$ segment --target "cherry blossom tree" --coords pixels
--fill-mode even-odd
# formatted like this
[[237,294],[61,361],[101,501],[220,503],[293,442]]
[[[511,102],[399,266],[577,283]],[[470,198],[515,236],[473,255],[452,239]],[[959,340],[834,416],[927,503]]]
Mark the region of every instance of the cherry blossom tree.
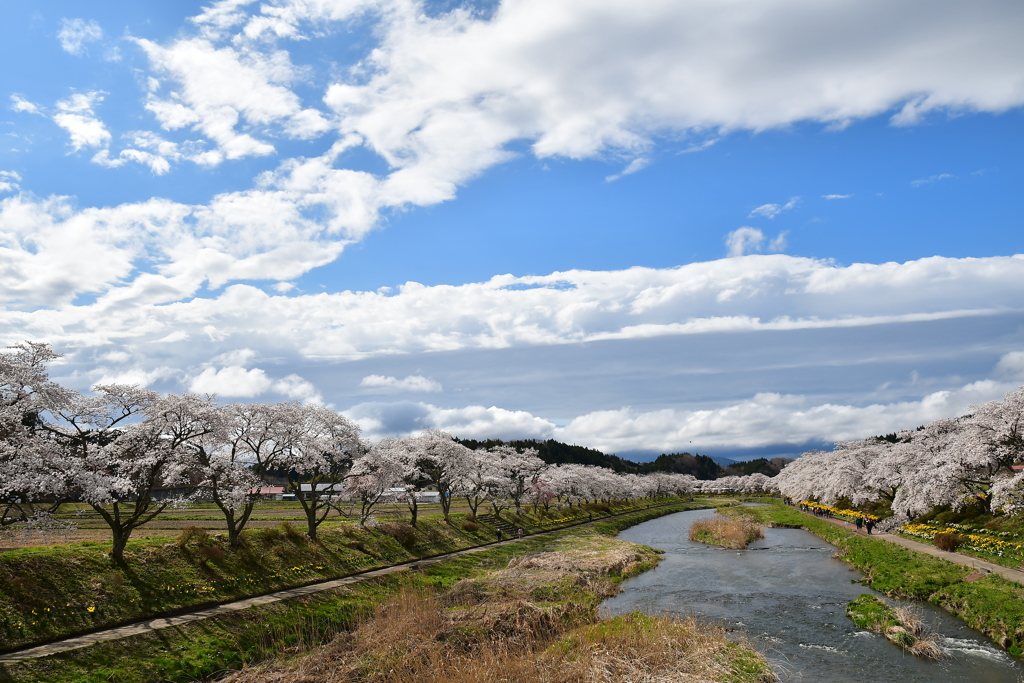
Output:
[[255,506],[261,498],[260,489],[269,473],[281,465],[302,433],[302,416],[299,406],[293,403],[255,404],[231,404],[221,408],[220,439],[211,443],[198,444],[196,455],[203,474],[204,487],[224,516],[230,545],[237,545],[242,531],[248,522]]
[[364,526],[372,513],[373,508],[378,504],[395,484],[401,482],[405,473],[405,464],[404,449],[394,447],[393,443],[397,439],[385,438],[372,447],[366,454],[355,462],[345,484],[347,495],[360,503],[360,526]]
[[307,535],[312,541],[317,542],[317,530],[332,509],[336,509],[335,502],[344,492],[344,483],[350,475],[354,464],[365,452],[359,437],[360,428],[346,417],[328,408],[317,406],[305,406],[297,409],[294,414],[301,422],[282,465],[287,470],[290,489],[297,492],[307,521]]
[[47,372],[47,365],[61,356],[45,344],[26,342],[0,351],[0,472],[0,527],[18,523],[40,522],[56,511],[67,493],[66,479],[63,475],[64,465],[59,447],[53,441],[44,427],[47,414],[72,399],[72,393],[50,381]]
[[440,430],[428,430],[410,442],[410,452],[415,461],[414,465],[417,472],[422,475],[426,484],[432,486],[438,491],[443,516],[446,523],[450,521],[450,510],[453,494],[457,491],[461,476],[471,464],[471,450],[457,442],[451,434]]
[[516,508],[517,512],[521,512],[522,502],[530,491],[533,481],[547,465],[537,455],[536,449],[530,448],[520,451],[513,447],[505,445],[496,445],[487,450],[492,455],[496,469],[496,476],[494,496],[502,495],[510,499]]
[[185,501],[183,494],[158,498],[154,495],[159,489],[194,488],[190,475],[194,452],[189,442],[205,438],[215,426],[203,416],[215,410],[211,399],[192,396],[169,396],[162,398],[155,392],[132,385],[96,386],[97,396],[79,396],[55,411],[62,421],[47,427],[62,444],[68,463],[69,486],[108,524],[112,534],[112,558],[119,560],[133,531],[156,517],[167,507]]
[[481,450],[473,450],[469,452],[465,469],[461,474],[457,483],[457,494],[465,498],[473,516],[477,515],[480,505],[489,499],[493,492],[498,486],[499,475],[487,451]]

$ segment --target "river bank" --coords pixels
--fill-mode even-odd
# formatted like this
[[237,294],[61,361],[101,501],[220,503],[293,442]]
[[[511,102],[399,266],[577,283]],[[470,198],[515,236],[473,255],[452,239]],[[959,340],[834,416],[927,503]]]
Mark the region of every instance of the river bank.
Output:
[[600,621],[595,614],[598,602],[617,593],[619,582],[653,567],[659,555],[649,547],[614,540],[592,531],[559,537],[529,553],[512,558],[504,567],[477,571],[440,591],[408,586],[352,631],[307,656],[241,672],[226,679],[225,683],[296,683],[314,680],[320,683],[406,681],[437,683],[454,680],[482,683],[513,681],[579,683],[594,681],[679,680],[767,682],[776,680],[765,660],[750,648],[730,641],[721,627],[710,626],[692,618],[657,618],[635,613]]
[[[865,574],[863,584],[892,597],[927,601],[942,608],[989,637],[1015,657],[1020,657],[1024,651],[1024,585],[990,574],[971,581],[964,581],[973,571],[969,568],[886,541],[857,534],[827,521],[774,502],[769,505],[743,509],[746,514],[752,514],[765,523],[786,527],[803,528],[840,549],[840,558]],[[723,509],[722,514],[735,514],[735,510]]]
[[[132,683],[154,680],[190,682],[209,678],[219,672],[241,669],[287,653],[292,655],[323,645],[355,625],[397,594],[404,582],[396,573],[318,595],[248,609],[159,631],[98,644],[82,649],[27,662],[0,665],[0,682],[74,681],[78,683],[117,682]],[[541,535],[444,561],[410,574],[415,582],[427,587],[444,587],[482,568],[502,565],[517,555],[542,550],[548,539],[589,530],[610,536],[629,526],[676,511],[709,505],[709,501],[696,501],[638,511],[572,529]]]
[[[755,642],[783,681],[825,681],[841,683],[1020,683],[1024,668],[989,639],[931,603],[900,605],[861,584],[867,578],[848,564],[836,560],[837,548],[801,528],[766,528],[765,537],[740,550],[724,549],[692,541],[688,538],[692,523],[715,515],[713,511],[692,511],[664,517],[625,529],[617,538],[662,549],[666,552],[657,568],[623,582],[623,592],[602,603],[600,615],[611,618],[637,610],[650,614],[690,615],[728,627],[733,635]],[[894,606],[910,606],[931,632],[942,635],[937,641],[946,656],[938,662],[911,656],[882,636],[860,627],[847,615],[847,606],[865,592],[882,598]],[[760,508],[744,507],[747,514]]]

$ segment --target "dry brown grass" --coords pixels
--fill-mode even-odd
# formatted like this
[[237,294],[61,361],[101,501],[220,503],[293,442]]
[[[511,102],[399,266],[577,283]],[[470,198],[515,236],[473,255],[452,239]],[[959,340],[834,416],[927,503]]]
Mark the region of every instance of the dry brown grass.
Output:
[[947,656],[946,652],[937,644],[942,636],[930,630],[921,617],[919,609],[906,605],[901,605],[893,609],[895,616],[907,633],[913,635],[914,641],[907,649],[914,655],[928,659],[938,660]]
[[230,677],[230,683],[394,683],[412,681],[427,683],[527,683],[588,683],[596,681],[623,683],[658,683],[700,681],[754,681],[766,683],[776,680],[758,656],[727,641],[723,629],[703,625],[694,619],[657,619],[635,614],[576,629],[561,638],[568,608],[551,611],[526,602],[494,612],[484,609],[453,611],[445,607],[444,601],[419,591],[405,591],[354,632],[338,638],[329,646],[289,664],[249,670]]
[[514,558],[507,567],[472,579],[464,579],[443,593],[408,587],[352,632],[339,637],[329,645],[303,657],[237,673],[228,679],[231,683],[386,683],[412,681],[419,683],[501,683],[526,682],[551,683],[707,681],[775,681],[763,659],[752,650],[730,643],[721,628],[704,625],[693,619],[657,619],[636,614],[598,622],[595,616],[596,599],[615,594],[618,587],[612,577],[627,574],[641,563],[650,561],[651,552],[626,543],[606,540],[572,549]]
[[754,519],[746,516],[736,516],[727,518],[717,515],[711,518],[695,521],[690,528],[689,537],[692,541],[718,545],[731,549],[743,549],[751,542],[764,537],[764,527]]

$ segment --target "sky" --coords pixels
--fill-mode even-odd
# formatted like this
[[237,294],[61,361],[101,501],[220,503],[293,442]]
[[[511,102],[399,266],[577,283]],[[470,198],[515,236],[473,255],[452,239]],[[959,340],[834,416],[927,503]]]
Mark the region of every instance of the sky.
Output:
[[104,383],[136,383],[162,391],[214,393],[220,401],[297,401],[327,404],[358,421],[368,439],[438,427],[465,438],[554,438],[640,459],[680,450],[734,458],[791,455],[964,413],[1024,384],[1024,7],[1015,2],[743,0],[518,0],[469,3],[402,0],[223,0],[219,2],[5,3],[0,13],[0,292],[0,342],[46,341],[65,356],[50,369],[54,379],[83,392]]

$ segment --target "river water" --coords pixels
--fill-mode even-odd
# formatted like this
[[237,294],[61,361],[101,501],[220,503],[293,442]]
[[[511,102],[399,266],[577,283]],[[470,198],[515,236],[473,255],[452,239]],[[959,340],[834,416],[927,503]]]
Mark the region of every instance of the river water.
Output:
[[639,610],[649,614],[701,615],[755,641],[783,681],[818,682],[883,683],[1017,683],[1024,680],[1024,668],[984,636],[942,610],[926,603],[914,603],[926,623],[943,636],[938,643],[952,656],[936,663],[911,656],[881,636],[859,629],[845,614],[846,604],[864,592],[879,594],[853,581],[862,576],[831,556],[836,549],[808,532],[796,529],[766,529],[765,538],[738,552],[688,541],[688,529],[694,520],[715,515],[710,509],[672,514],[622,531],[617,538],[665,550],[666,554],[657,568],[622,583],[623,593],[602,603],[602,616],[607,617]]

